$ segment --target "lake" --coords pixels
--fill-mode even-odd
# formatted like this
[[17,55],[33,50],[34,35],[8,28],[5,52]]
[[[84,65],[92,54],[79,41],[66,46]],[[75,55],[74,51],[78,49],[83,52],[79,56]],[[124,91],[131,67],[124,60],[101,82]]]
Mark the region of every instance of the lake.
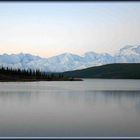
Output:
[[0,82],[0,137],[140,137],[140,80],[124,80],[90,79],[84,79],[84,81],[65,81],[31,82]]

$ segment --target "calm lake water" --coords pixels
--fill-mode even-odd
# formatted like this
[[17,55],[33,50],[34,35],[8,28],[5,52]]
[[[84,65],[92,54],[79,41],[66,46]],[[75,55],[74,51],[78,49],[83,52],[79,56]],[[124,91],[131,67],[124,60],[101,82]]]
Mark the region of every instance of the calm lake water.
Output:
[[140,80],[116,80],[84,79],[84,81],[78,81],[36,82],[6,82],[0,83],[0,137],[136,137],[140,136]]

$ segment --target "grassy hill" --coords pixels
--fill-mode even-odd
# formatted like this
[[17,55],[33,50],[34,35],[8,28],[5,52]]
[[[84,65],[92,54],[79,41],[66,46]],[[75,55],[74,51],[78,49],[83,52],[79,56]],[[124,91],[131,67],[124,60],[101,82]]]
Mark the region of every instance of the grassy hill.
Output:
[[140,63],[119,63],[115,64],[109,64],[100,66],[92,67],[80,70],[70,71],[64,72],[63,75],[65,76],[81,78],[99,78],[116,79],[140,79]]

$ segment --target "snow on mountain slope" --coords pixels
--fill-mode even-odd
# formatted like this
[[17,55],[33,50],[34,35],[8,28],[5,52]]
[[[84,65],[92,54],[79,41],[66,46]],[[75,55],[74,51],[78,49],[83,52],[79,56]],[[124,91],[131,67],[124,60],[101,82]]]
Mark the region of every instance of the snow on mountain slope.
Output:
[[17,68],[26,69],[28,64],[33,61],[35,61],[41,59],[41,57],[32,55],[30,54],[25,54],[21,53],[19,54],[12,54],[10,55],[6,54],[0,55],[0,65],[6,67]]
[[55,56],[48,58],[43,58],[29,54],[22,54],[24,53],[16,54],[12,54],[10,55],[6,54],[0,55],[0,66],[15,68],[28,69],[39,69],[43,71],[47,71],[60,72],[72,70],[81,69],[89,67],[112,63],[140,63],[140,45],[134,46],[128,45],[122,48],[113,56],[107,53],[101,53],[101,54],[93,52],[86,52],[85,54],[81,55],[77,55],[70,53],[65,53]]
[[48,58],[49,65],[49,69],[52,69],[54,71],[64,71],[77,69],[77,67],[81,66],[83,62],[84,61],[82,57],[74,54],[69,53],[66,53],[52,57]]
[[140,64],[140,45],[136,46],[132,46],[128,45],[118,51],[114,57],[115,59],[115,63],[138,63],[139,62]]

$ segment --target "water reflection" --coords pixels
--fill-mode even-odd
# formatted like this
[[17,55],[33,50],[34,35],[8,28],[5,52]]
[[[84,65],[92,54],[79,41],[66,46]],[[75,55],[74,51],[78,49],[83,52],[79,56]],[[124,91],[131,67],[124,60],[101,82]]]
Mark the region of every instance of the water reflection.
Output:
[[105,101],[107,103],[112,100],[115,101],[119,102],[119,103],[125,100],[128,100],[136,102],[140,101],[140,91],[96,91],[92,90],[94,91],[60,91],[58,92],[48,93],[48,97],[49,96],[55,100],[67,100],[71,101],[70,100],[78,102],[79,101],[84,101],[86,103],[91,102],[95,102],[99,100],[101,101]]
[[0,91],[0,101],[5,101],[3,102],[8,101],[15,101],[15,100],[19,102],[29,102],[34,99],[38,99],[39,95],[39,93],[37,91],[33,93],[32,91],[12,91],[14,92],[10,91],[12,92],[6,91]]
[[12,100],[16,100],[20,102],[22,101],[22,102],[26,101],[31,102],[31,100],[38,99],[40,98],[38,97],[49,98],[57,102],[70,102],[75,103],[82,102],[86,104],[94,104],[97,102],[101,102],[106,104],[110,104],[111,101],[116,102],[119,104],[127,102],[135,103],[137,107],[137,109],[139,109],[140,99],[140,91],[109,91],[111,90],[107,91],[101,90],[102,91],[90,90],[81,91],[67,90],[54,90],[56,91],[50,90],[42,90],[44,91],[38,89],[31,91],[33,90],[26,90],[26,89],[11,91],[0,91],[0,99],[1,101]]

